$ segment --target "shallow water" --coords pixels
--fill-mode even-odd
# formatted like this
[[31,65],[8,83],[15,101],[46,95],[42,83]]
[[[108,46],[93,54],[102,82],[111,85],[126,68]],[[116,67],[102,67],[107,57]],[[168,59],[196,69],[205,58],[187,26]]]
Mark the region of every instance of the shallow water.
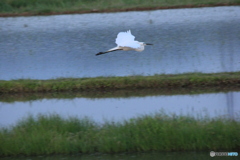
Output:
[[203,118],[206,116],[209,118],[213,118],[218,117],[235,119],[236,120],[240,120],[240,92],[229,92],[225,93],[214,93],[191,95],[167,95],[139,97],[119,98],[84,98],[62,99],[44,99],[21,102],[17,101],[10,103],[0,102],[0,127],[7,127],[16,124],[20,120],[30,115],[36,116],[39,114],[57,114],[63,117],[75,116],[81,118],[88,117],[100,124],[104,123],[106,121],[110,121],[121,122],[121,121],[147,114],[153,114],[157,112],[164,112],[167,114],[184,115],[199,118]]
[[[62,77],[85,77],[108,76],[145,75],[162,74],[172,74],[188,72],[213,72],[240,71],[240,6],[232,6],[230,7],[216,7],[185,9],[180,9],[162,10],[138,12],[103,13],[48,16],[0,18],[0,79],[5,80],[24,78],[39,79],[46,79]],[[121,51],[99,56],[95,56],[96,53],[115,47],[115,39],[118,32],[131,29],[137,40],[155,44],[147,47],[142,53],[131,51],[125,52]]]

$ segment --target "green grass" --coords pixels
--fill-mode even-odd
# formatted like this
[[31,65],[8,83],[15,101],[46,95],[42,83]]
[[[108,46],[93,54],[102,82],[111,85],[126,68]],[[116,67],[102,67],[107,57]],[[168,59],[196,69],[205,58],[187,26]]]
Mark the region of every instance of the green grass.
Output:
[[0,128],[0,156],[39,155],[62,154],[85,153],[96,153],[94,152],[109,153],[136,152],[159,151],[208,151],[212,150],[217,151],[221,150],[228,151],[239,151],[240,147],[240,122],[218,118],[218,119],[201,118],[197,119],[189,117],[172,115],[173,116],[168,116],[163,113],[152,115],[147,115],[125,121],[121,123],[106,122],[105,124],[99,125],[87,118],[83,119],[72,118],[64,119],[56,115],[52,115],[46,116],[40,115],[36,118],[30,116],[11,128]]
[[166,75],[144,76],[115,77],[107,77],[85,78],[66,78],[62,79],[42,80],[32,80],[28,79],[5,81],[0,79],[0,93],[22,93],[45,92],[49,92],[72,91],[110,91],[117,90],[148,89],[175,89],[190,88],[194,88],[221,87],[219,88],[232,87],[239,88],[240,84],[240,72],[228,72],[226,73],[216,73],[210,74],[196,73],[192,73],[176,75]]
[[159,88],[153,89],[138,89],[116,90],[100,91],[102,90],[87,91],[73,92],[75,91],[55,92],[45,92],[23,93],[5,93],[1,94],[0,98],[0,102],[5,102],[10,103],[18,101],[23,101],[21,102],[29,101],[45,99],[63,99],[86,98],[120,98],[141,97],[151,96],[170,95],[186,95],[184,94],[191,95],[201,94],[212,93],[218,93],[229,92],[240,91],[240,87],[233,86],[231,87],[225,87],[218,86],[214,87],[210,87],[206,88],[207,87],[197,88],[177,88],[171,89],[165,88],[157,89]]
[[48,14],[76,13],[93,12],[121,11],[134,10],[156,9],[160,8],[191,7],[212,6],[221,5],[240,5],[240,0],[147,0],[149,1],[143,0],[114,0],[116,1],[108,0],[0,0],[0,12],[4,17],[4,14],[19,15],[19,14],[24,15]]

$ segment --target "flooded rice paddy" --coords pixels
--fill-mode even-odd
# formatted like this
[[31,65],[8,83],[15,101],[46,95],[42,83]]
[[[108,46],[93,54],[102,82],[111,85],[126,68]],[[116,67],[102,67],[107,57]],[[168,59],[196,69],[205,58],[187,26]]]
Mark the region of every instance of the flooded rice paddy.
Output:
[[190,95],[162,95],[139,97],[117,98],[82,98],[60,99],[55,98],[51,99],[41,99],[22,102],[18,101],[12,102],[0,102],[0,126],[8,127],[15,124],[20,120],[30,115],[36,116],[39,114],[58,114],[65,118],[72,117],[77,117],[81,118],[88,117],[100,124],[111,121],[119,122],[143,115],[153,114],[157,112],[163,112],[170,115],[174,114],[177,115],[183,115],[203,119],[204,117],[213,118],[219,117],[239,120],[240,110],[240,92],[229,92],[225,93],[213,93]]
[[[47,79],[63,77],[76,77],[118,76],[141,75],[168,74],[176,74],[188,72],[203,72],[207,73],[233,71],[240,71],[240,6],[232,6],[230,7],[196,8],[197,9],[177,9],[135,12],[108,13],[94,14],[83,14],[29,17],[18,17],[0,18],[0,80],[6,80],[26,78],[35,79]],[[155,44],[152,46],[147,46],[143,52],[128,51],[126,52],[121,51],[99,56],[95,56],[96,53],[107,50],[115,46],[115,39],[118,32],[130,30],[130,28],[137,41],[142,41]]]

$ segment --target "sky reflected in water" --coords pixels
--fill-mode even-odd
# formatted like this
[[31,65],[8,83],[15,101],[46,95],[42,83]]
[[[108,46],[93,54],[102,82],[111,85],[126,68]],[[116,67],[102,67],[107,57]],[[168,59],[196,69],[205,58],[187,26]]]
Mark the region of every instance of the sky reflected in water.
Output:
[[76,116],[80,118],[86,117],[86,116],[101,124],[105,121],[121,121],[147,114],[152,114],[163,111],[168,114],[185,115],[203,118],[207,116],[211,118],[218,117],[232,118],[233,119],[239,120],[240,116],[240,92],[230,92],[226,93],[215,93],[207,94],[189,95],[155,96],[141,97],[119,98],[99,98],[94,99],[86,98],[62,99],[46,99],[23,102],[14,102],[12,103],[0,102],[0,126],[6,126],[13,125],[21,119],[29,115],[35,116],[39,114],[58,114],[63,117]]
[[[0,79],[5,80],[25,78],[36,79],[46,79],[64,77],[78,77],[117,76],[140,75],[169,74],[174,74],[188,72],[215,72],[240,71],[240,6],[231,6],[229,7],[215,7],[184,9],[158,10],[152,11],[91,14],[58,15],[52,16],[16,17],[0,18]],[[130,28],[137,41],[142,41],[155,44],[152,46],[147,46],[143,52],[128,51],[126,52],[121,51],[99,56],[95,56],[96,53],[115,47],[115,39],[118,32],[130,30]]]

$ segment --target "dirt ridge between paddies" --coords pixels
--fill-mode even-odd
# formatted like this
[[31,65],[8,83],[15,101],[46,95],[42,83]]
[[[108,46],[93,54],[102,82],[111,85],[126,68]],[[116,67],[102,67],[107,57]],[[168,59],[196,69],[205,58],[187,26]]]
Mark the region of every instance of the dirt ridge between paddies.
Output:
[[171,89],[165,88],[157,89],[159,88],[153,89],[126,89],[106,91],[99,90],[89,91],[74,91],[52,92],[47,92],[15,93],[2,93],[0,96],[0,102],[10,103],[15,102],[23,102],[36,100],[49,99],[47,100],[54,99],[68,99],[70,100],[76,98],[83,98],[94,99],[98,98],[99,99],[104,98],[102,99],[109,98],[131,98],[138,97],[159,96],[180,95],[194,95],[205,94],[214,93],[214,94],[226,92],[239,92],[240,90],[240,86],[238,87],[219,87],[218,86],[214,87],[182,88]]
[[50,92],[73,91],[109,91],[125,89],[161,89],[165,88],[170,89],[186,88],[209,87],[218,87],[222,88],[227,87],[240,87],[240,72],[225,72],[221,73],[190,73],[174,75],[171,74],[167,75],[141,76],[114,77],[107,77],[85,78],[64,78],[45,80],[36,80],[28,79],[12,80],[8,81],[4,80],[0,80],[0,93],[22,93],[45,92]]
[[[103,6],[101,6],[101,2],[98,3],[98,4],[94,2],[90,2],[86,1],[85,4],[77,5],[74,6],[73,4],[69,6],[65,5],[62,2],[63,7],[58,7],[57,8],[58,4],[55,4],[55,6],[45,6],[45,4],[41,4],[41,2],[39,2],[40,7],[32,6],[28,6],[28,3],[25,4],[25,6],[20,6],[22,5],[18,3],[19,7],[9,5],[7,8],[11,8],[10,11],[4,11],[4,6],[6,6],[9,4],[4,4],[4,2],[0,3],[0,17],[7,17],[30,16],[35,16],[44,15],[46,16],[51,15],[74,14],[97,13],[106,13],[117,12],[140,11],[157,10],[162,9],[169,9],[192,8],[209,7],[228,6],[239,6],[240,4],[240,0],[231,0],[229,1],[221,0],[217,2],[214,0],[202,1],[200,2],[196,1],[190,2],[192,1],[184,1],[173,3],[175,2],[163,2],[160,0],[155,4],[151,3],[146,3],[148,4],[143,3],[139,4],[140,3],[133,1],[135,0],[130,0],[129,3],[131,2],[131,5],[128,5],[123,2],[120,2],[124,4],[114,5],[110,2],[107,4]],[[96,4],[92,6],[92,3]],[[24,7],[29,7],[25,9],[24,8]],[[85,8],[83,7],[81,6],[85,6]]]

